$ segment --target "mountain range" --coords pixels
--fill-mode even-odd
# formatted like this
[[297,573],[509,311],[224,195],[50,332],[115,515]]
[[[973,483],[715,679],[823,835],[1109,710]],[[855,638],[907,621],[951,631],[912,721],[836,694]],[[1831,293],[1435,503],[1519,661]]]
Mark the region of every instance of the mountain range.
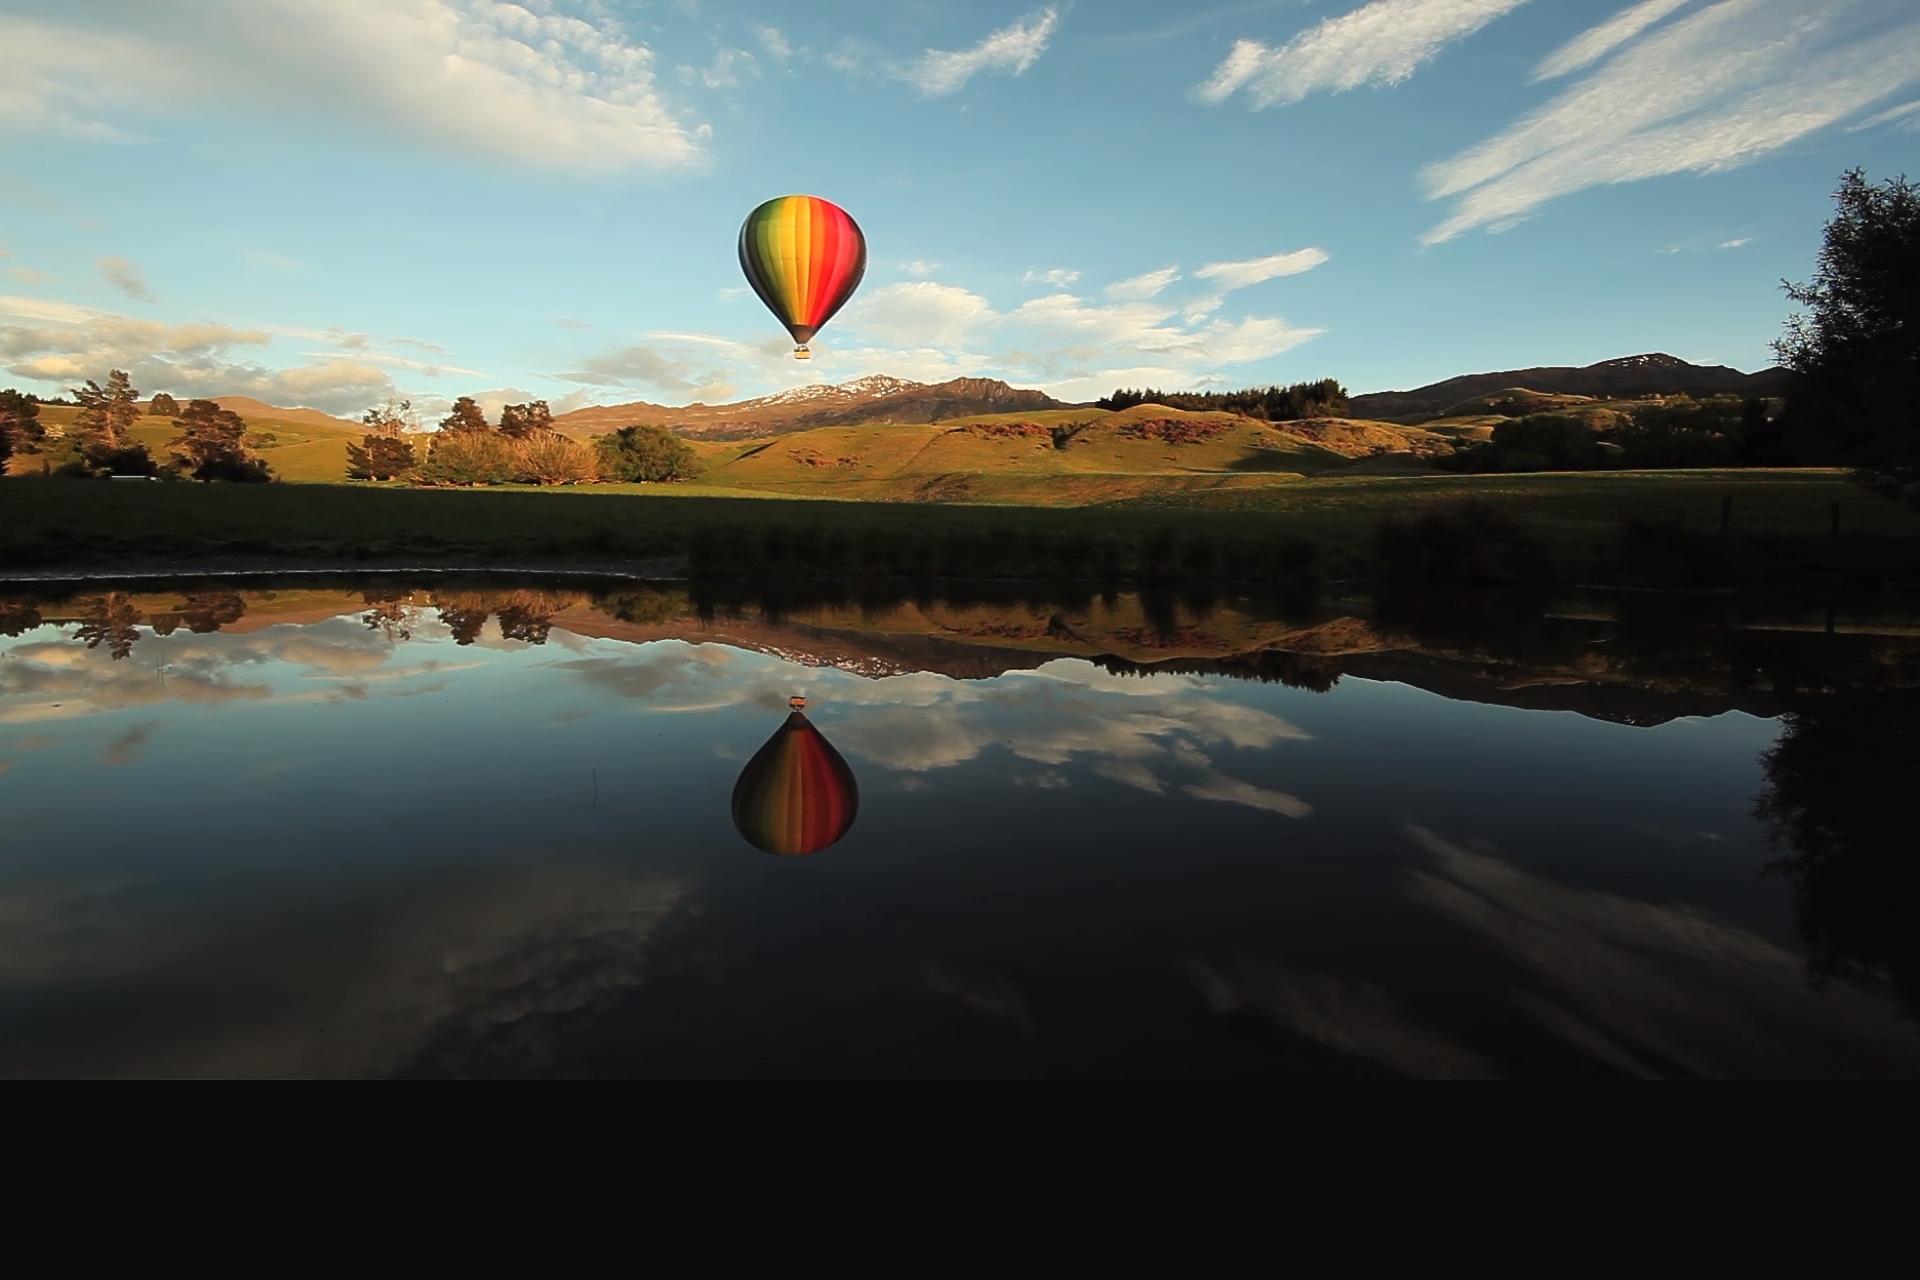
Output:
[[1584,367],[1540,367],[1459,376],[1408,391],[1386,391],[1350,397],[1351,416],[1380,420],[1402,420],[1438,417],[1462,402],[1512,389],[1610,399],[1635,399],[1655,395],[1777,395],[1786,373],[1776,367],[1750,374],[1725,366],[1698,366],[1665,353],[1649,353],[1604,361]]
[[[1017,388],[993,378],[960,378],[938,384],[922,384],[880,374],[837,385],[813,385],[731,404],[672,407],[643,401],[585,408],[557,417],[556,425],[574,435],[589,436],[638,422],[666,426],[687,437],[716,440],[740,439],[802,431],[819,426],[883,423],[928,424],[965,416],[1079,408],[1037,390]],[[1785,373],[1777,368],[1750,374],[1725,366],[1698,366],[1662,352],[1612,359],[1584,367],[1540,367],[1465,375],[1406,391],[1385,391],[1352,396],[1348,417],[1400,421],[1434,418],[1465,401],[1510,389],[1610,399],[1635,399],[1653,395],[1777,395]]]
[[642,423],[665,426],[686,437],[721,440],[790,433],[819,426],[876,423],[926,424],[971,415],[1037,411],[1072,407],[1037,390],[1015,388],[1000,380],[964,377],[931,386],[878,374],[842,384],[801,387],[733,404],[673,407],[641,402],[586,408],[555,417],[555,426],[574,434],[598,434],[621,426]]

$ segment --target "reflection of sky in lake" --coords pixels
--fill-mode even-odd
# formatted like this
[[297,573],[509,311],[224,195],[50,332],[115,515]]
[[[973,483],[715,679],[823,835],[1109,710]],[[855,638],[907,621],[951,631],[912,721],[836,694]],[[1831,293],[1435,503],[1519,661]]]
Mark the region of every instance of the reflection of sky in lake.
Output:
[[[0,849],[0,1071],[11,1073],[707,1073],[1382,1070],[1421,1074],[1911,1072],[1917,1040],[1880,999],[1838,986],[1811,992],[1796,958],[1785,887],[1757,874],[1770,855],[1749,812],[1774,724],[1734,713],[1647,729],[1443,699],[1405,686],[1346,679],[1330,694],[1192,676],[1120,677],[1071,658],[980,682],[922,673],[875,680],[715,644],[615,642],[555,630],[541,647],[501,639],[497,623],[459,647],[430,610],[412,614],[404,643],[351,616],[305,625],[143,638],[123,662],[44,626],[5,644],[0,663],[0,784],[9,817]],[[727,802],[736,772],[779,723],[792,693],[860,775],[861,817],[843,842],[807,860],[758,855],[733,832]]]

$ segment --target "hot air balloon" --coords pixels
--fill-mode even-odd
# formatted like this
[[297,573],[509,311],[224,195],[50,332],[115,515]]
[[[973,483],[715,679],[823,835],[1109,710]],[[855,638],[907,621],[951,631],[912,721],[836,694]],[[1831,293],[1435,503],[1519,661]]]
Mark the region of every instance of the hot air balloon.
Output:
[[814,196],[794,195],[772,199],[758,206],[744,221],[739,238],[739,261],[750,286],[795,339],[795,359],[811,358],[807,343],[849,299],[864,277],[867,244],[859,227],[845,211],[828,201]]
[[783,856],[805,856],[827,848],[842,838],[856,819],[859,800],[857,782],[844,759],[804,715],[805,697],[790,698],[791,715],[748,763],[737,780],[732,796],[732,818],[741,835],[759,850]]

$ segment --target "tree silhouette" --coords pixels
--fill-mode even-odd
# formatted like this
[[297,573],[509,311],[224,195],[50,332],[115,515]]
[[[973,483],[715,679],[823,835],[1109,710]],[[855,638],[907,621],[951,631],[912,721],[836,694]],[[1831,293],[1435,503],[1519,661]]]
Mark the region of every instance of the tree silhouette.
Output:
[[172,441],[171,446],[176,465],[200,481],[264,482],[269,479],[269,467],[245,445],[246,425],[239,415],[209,400],[192,400],[178,420],[184,433]]
[[237,593],[229,592],[191,593],[177,609],[177,613],[191,632],[202,634],[217,632],[222,626],[238,621],[246,612],[245,600]]
[[546,400],[537,400],[526,404],[507,405],[502,408],[499,429],[500,433],[511,438],[526,439],[539,433],[552,430],[552,415]]
[[1858,479],[1876,492],[1920,500],[1920,185],[1898,177],[1873,186],[1857,168],[1845,174],[1835,195],[1836,213],[1826,227],[1812,282],[1785,286],[1789,297],[1809,310],[1792,318],[1774,350],[1790,374],[1786,392],[1786,419],[1803,461],[1852,466]]
[[413,443],[395,434],[374,433],[366,435],[358,445],[349,443],[346,448],[348,462],[347,471],[348,478],[366,480],[389,480],[403,477],[414,471],[418,462]]
[[439,428],[441,432],[454,434],[471,433],[485,433],[491,430],[485,418],[484,412],[472,398],[463,396],[458,398],[447,416],[440,421]]
[[39,403],[32,395],[10,388],[0,391],[0,463],[14,454],[34,454],[40,452],[40,446],[45,438],[45,426],[39,420]]
[[1772,867],[1794,885],[1796,921],[1816,978],[1887,979],[1909,1009],[1920,1010],[1920,843],[1915,840],[1911,798],[1920,786],[1920,690],[1846,692],[1805,701],[1785,717],[1782,737],[1761,758],[1767,786],[1754,807],[1775,845],[1790,852]]
[[177,415],[180,411],[178,401],[168,393],[161,392],[155,394],[150,400],[147,412],[149,416],[171,417]]
[[138,419],[138,392],[131,387],[129,375],[124,370],[110,370],[108,385],[104,387],[90,379],[84,388],[73,388],[71,393],[81,408],[75,420],[74,431],[83,453],[94,448],[102,450],[119,450],[126,447],[126,433]]

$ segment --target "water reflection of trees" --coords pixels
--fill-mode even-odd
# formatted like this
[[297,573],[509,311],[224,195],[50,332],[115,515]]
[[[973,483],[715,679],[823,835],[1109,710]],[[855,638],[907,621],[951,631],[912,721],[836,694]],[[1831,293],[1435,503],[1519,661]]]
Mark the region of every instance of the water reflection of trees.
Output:
[[79,622],[73,637],[91,650],[105,646],[113,660],[123,660],[129,656],[138,637],[137,626],[144,618],[125,593],[116,592],[88,598],[79,603]]
[[1920,1011],[1920,844],[1915,838],[1911,799],[1920,786],[1920,691],[1866,690],[1801,700],[1785,718],[1783,735],[1761,759],[1767,783],[1754,811],[1786,856],[1773,866],[1793,884],[1797,925],[1816,978],[1890,983],[1909,1010]]
[[150,614],[146,620],[156,635],[170,635],[182,625],[194,634],[211,634],[245,616],[247,606],[243,596],[236,592],[203,592],[190,594],[174,609]]
[[489,618],[497,618],[503,639],[538,645],[547,643],[555,615],[588,602],[585,593],[531,588],[516,588],[500,590],[462,591],[433,591],[432,603],[457,644],[470,645],[479,639]]

